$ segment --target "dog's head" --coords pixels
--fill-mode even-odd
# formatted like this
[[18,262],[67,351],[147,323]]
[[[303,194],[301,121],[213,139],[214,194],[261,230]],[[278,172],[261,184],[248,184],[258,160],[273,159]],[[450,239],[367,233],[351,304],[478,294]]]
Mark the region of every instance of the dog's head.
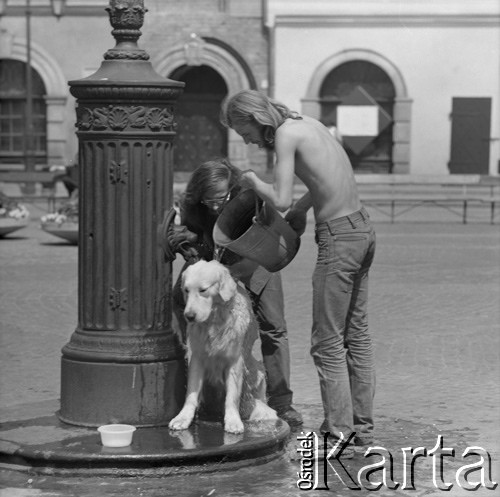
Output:
[[207,262],[202,260],[186,268],[182,276],[182,286],[186,307],[185,305],[184,315],[188,321],[201,323],[207,320],[212,312],[213,306],[221,303],[230,301],[235,295],[237,290],[237,284],[231,276],[229,270],[217,261],[213,261]]

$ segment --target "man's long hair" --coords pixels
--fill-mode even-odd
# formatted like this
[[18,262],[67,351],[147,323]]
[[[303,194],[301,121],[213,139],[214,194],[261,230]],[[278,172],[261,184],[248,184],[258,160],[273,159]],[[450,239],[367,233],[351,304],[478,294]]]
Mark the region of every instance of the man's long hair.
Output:
[[224,126],[233,128],[235,124],[245,124],[255,122],[262,126],[263,134],[263,138],[268,145],[273,145],[276,129],[288,118],[297,119],[301,119],[297,112],[291,110],[284,104],[268,97],[262,93],[255,90],[242,90],[229,98],[223,103],[221,113],[221,121]]

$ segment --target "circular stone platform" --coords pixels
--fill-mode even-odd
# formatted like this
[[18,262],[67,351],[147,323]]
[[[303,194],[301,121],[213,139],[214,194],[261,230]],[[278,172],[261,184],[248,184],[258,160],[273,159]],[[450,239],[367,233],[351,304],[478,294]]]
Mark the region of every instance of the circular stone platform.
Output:
[[95,428],[83,428],[62,423],[54,414],[30,419],[3,422],[0,429],[0,463],[14,465],[18,469],[46,475],[84,475],[124,477],[129,476],[162,476],[237,469],[243,466],[262,464],[277,458],[283,454],[290,431],[289,425],[281,420],[245,423],[245,431],[240,435],[225,433],[220,422],[197,421],[188,430],[172,431],[167,427],[137,428],[131,446],[122,448],[107,448],[102,446],[99,434]]

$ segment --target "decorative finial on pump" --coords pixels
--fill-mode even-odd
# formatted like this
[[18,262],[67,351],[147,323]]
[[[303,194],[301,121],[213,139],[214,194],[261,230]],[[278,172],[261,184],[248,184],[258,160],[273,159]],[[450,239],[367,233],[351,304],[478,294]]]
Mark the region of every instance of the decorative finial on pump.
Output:
[[109,7],[105,9],[109,14],[110,22],[113,28],[112,34],[116,41],[116,46],[112,49],[108,50],[104,55],[104,59],[109,60],[114,59],[145,60],[149,60],[149,56],[146,51],[138,48],[137,41],[142,34],[140,30],[144,22],[144,16],[148,9],[144,8],[144,0],[110,0]]

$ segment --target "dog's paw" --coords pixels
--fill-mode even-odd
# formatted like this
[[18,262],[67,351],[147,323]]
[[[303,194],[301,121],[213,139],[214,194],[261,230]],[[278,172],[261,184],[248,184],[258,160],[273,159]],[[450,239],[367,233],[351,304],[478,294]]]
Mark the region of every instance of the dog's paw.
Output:
[[169,424],[169,428],[173,430],[183,430],[187,429],[190,425],[192,421],[193,417],[180,414],[179,415],[172,419]]
[[241,433],[236,433],[238,434],[232,433],[228,433],[226,430],[223,435],[223,444],[226,445],[232,445],[237,443],[243,440],[245,434]]
[[239,434],[244,432],[244,425],[239,416],[235,415],[233,416],[226,416],[224,424],[224,430],[229,433]]

